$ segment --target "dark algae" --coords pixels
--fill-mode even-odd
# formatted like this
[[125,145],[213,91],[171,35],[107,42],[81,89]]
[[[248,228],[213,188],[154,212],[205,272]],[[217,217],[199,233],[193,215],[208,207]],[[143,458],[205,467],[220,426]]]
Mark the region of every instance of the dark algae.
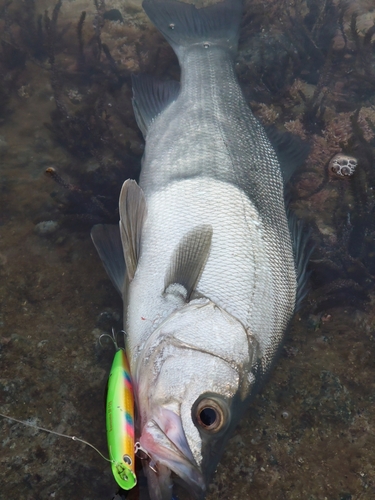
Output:
[[[374,279],[375,275],[375,9],[372,0],[247,0],[245,6],[236,68],[245,96],[260,121],[280,134],[291,133],[297,149],[306,147],[307,158],[288,183],[290,209],[310,228],[312,252],[309,267],[309,292],[295,318],[273,372],[230,441],[210,489],[208,499],[316,500],[375,499],[375,355]],[[123,180],[138,177],[144,140],[137,128],[131,105],[131,74],[148,73],[167,80],[180,78],[177,62],[171,49],[146,19],[138,0],[65,0],[54,3],[46,0],[0,0],[0,412],[67,434],[80,436],[106,452],[103,394],[113,354],[97,345],[99,335],[120,324],[121,301],[105,274],[89,238],[89,229],[96,223],[118,223],[118,197]],[[117,491],[108,464],[92,450],[76,443],[1,419],[0,499],[112,499]],[[352,158],[353,170],[340,175],[340,157]],[[126,498],[138,499],[137,489]]]

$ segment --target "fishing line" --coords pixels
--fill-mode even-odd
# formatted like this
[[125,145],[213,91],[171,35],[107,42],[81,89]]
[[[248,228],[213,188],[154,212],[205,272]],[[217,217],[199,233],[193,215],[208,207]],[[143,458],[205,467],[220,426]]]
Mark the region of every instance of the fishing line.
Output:
[[80,442],[90,447],[96,451],[103,459],[111,463],[115,463],[115,461],[108,458],[103,455],[95,446],[88,442],[82,439],[75,436],[72,436],[61,433],[44,428],[33,424],[29,422],[20,420],[0,413],[0,416],[4,418],[33,428],[42,431],[62,437],[76,441]]

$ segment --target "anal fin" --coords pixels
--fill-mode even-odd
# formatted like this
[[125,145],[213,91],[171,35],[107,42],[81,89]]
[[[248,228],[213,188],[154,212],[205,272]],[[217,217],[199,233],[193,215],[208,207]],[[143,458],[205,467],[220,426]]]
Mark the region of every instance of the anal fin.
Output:
[[309,290],[308,285],[308,281],[310,274],[307,270],[309,260],[314,248],[310,241],[311,231],[308,230],[303,222],[298,220],[294,214],[288,213],[288,218],[289,228],[291,235],[295,261],[297,276],[297,290],[295,311],[299,310],[302,302]]

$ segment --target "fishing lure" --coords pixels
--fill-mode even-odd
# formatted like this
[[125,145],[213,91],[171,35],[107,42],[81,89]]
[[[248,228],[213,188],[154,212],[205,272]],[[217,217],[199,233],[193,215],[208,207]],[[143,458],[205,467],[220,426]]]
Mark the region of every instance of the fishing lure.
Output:
[[135,453],[141,451],[148,455],[139,444],[134,442],[134,399],[129,365],[124,348],[119,347],[116,336],[112,329],[112,336],[104,333],[99,339],[100,344],[102,337],[109,337],[115,345],[116,351],[109,376],[106,405],[106,419],[107,439],[110,458],[108,459],[92,444],[80,438],[61,433],[38,426],[26,421],[22,421],[4,414],[0,412],[0,417],[52,434],[80,442],[91,447],[104,459],[111,462],[112,472],[117,483],[123,490],[130,490],[138,483],[135,473]]
[[107,439],[112,470],[113,475],[117,483],[122,489],[127,490],[131,489],[135,486],[137,481],[135,473],[135,454],[134,431],[134,399],[130,374],[130,369],[124,348],[119,348],[114,338],[113,338],[116,349],[108,381],[108,388],[106,404],[106,419]]

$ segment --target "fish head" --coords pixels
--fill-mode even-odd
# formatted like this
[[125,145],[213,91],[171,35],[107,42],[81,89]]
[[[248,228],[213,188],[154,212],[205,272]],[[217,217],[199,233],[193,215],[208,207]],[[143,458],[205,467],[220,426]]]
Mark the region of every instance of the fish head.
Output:
[[183,482],[190,493],[197,498],[203,497],[208,483],[217,465],[226,442],[246,405],[250,393],[255,381],[254,368],[257,364],[258,354],[258,343],[238,320],[209,300],[203,298],[193,300],[175,312],[151,334],[138,359],[135,380],[136,394],[140,419],[139,438],[140,445],[150,458],[150,469],[147,473],[151,498],[155,500],[171,498],[173,483]]

